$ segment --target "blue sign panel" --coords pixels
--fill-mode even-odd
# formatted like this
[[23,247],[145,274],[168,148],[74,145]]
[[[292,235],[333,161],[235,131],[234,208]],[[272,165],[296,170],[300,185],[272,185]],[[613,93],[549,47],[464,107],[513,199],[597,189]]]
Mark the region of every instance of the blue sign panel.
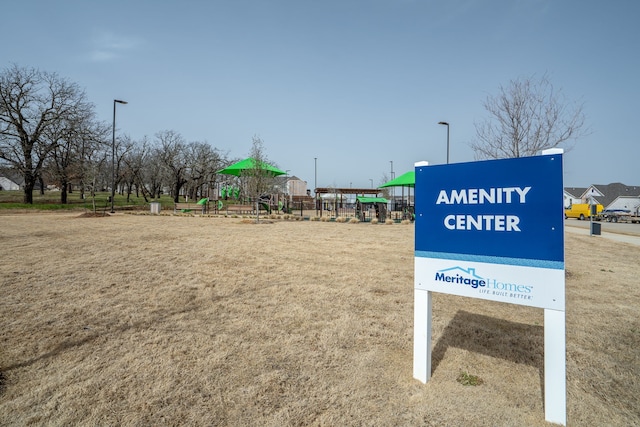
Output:
[[415,186],[416,227],[415,248],[417,257],[437,258],[550,268],[564,268],[564,255],[562,154],[431,166],[417,166]]

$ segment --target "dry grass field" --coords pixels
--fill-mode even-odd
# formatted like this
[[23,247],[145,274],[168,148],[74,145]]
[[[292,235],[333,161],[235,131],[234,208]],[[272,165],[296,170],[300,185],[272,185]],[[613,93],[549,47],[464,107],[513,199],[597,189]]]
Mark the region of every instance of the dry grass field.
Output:
[[[544,426],[543,310],[437,294],[433,304],[433,377],[425,386],[412,378],[413,278],[413,226],[303,221],[276,221],[257,224],[233,218],[117,214],[111,217],[87,218],[77,213],[55,214],[0,214],[0,425],[389,426]],[[567,425],[580,426],[640,426],[640,247],[567,233],[566,247],[567,273]],[[462,373],[480,377],[480,385],[463,385],[457,380]]]

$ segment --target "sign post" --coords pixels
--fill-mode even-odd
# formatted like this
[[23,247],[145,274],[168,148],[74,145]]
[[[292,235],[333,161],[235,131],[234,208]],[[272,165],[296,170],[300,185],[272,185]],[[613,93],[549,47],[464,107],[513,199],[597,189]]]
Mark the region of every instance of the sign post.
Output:
[[431,166],[425,163],[416,163],[415,203],[416,207],[414,313],[414,378],[426,383],[431,375],[431,291],[541,308],[545,309],[545,420],[566,425],[566,362],[565,317],[564,226],[562,168],[562,150],[548,150],[542,156]]

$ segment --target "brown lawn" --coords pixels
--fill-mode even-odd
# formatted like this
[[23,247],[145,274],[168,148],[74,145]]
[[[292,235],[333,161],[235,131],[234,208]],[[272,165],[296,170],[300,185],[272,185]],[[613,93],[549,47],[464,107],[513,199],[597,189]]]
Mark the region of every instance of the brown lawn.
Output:
[[[393,426],[544,426],[543,310],[437,294],[433,306],[433,377],[426,386],[412,378],[413,278],[413,226],[286,221],[257,224],[230,218],[117,214],[112,217],[91,218],[68,214],[0,214],[0,425]],[[567,406],[568,426],[640,425],[640,247],[567,233],[566,248],[567,282]],[[456,380],[462,372],[481,377],[481,385],[465,387]]]

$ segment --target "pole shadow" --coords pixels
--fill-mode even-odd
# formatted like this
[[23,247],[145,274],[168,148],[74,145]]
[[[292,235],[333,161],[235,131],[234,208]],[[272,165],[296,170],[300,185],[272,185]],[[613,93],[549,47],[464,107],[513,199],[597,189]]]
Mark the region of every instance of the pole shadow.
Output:
[[539,370],[541,389],[544,394],[544,326],[519,323],[468,312],[462,310],[457,312],[448,324],[432,350],[432,373],[436,371],[437,367],[443,359],[446,351],[449,347],[453,347],[520,364],[526,364]]
[[[160,324],[176,315],[198,310],[193,305],[172,310],[164,309],[158,311],[152,314],[149,318],[135,322],[118,325],[111,328],[107,328],[97,332],[87,329],[87,336],[76,339],[64,340],[56,345],[52,350],[25,360],[16,362],[6,366],[0,366],[0,383],[3,379],[2,372],[7,372],[16,369],[30,366],[40,361],[51,359],[56,357],[64,352],[76,349],[95,340],[100,337],[109,336],[114,336],[131,330],[142,329],[146,329],[152,326],[156,327]],[[117,320],[112,323],[117,325]]]

